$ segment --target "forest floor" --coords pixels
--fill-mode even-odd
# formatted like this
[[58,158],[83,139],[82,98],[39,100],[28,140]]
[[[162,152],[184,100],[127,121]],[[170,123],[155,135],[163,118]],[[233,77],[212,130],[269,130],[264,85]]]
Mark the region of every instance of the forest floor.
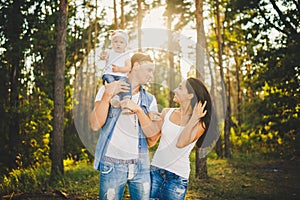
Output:
[[[283,200],[293,200],[300,199],[300,157],[295,157],[290,160],[258,160],[236,159],[226,160],[222,159],[214,160],[208,160],[208,170],[209,178],[206,180],[201,180],[196,178],[195,179],[193,165],[186,200],[224,200],[228,199],[245,200]],[[76,188],[69,191],[61,191],[61,190],[42,192],[39,191],[35,192],[13,193],[0,197],[0,199],[7,200],[61,200],[65,199],[74,200],[79,200],[88,199],[92,200],[97,199],[97,194],[89,195],[80,194]],[[129,199],[128,195],[125,194],[123,199]]]

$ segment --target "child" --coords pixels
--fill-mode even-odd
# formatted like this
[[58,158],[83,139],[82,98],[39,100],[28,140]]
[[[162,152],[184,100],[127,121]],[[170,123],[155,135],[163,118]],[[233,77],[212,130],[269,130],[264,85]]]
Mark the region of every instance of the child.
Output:
[[[106,60],[106,64],[102,75],[103,85],[106,81],[108,83],[119,80],[123,80],[130,85],[127,77],[127,73],[131,71],[131,66],[130,55],[127,53],[125,53],[125,48],[127,47],[128,41],[128,37],[127,33],[123,30],[116,30],[111,33],[111,43],[112,49],[110,50],[105,51],[101,53],[100,58],[102,60]],[[111,106],[116,107],[120,107],[120,101],[131,97],[131,88],[130,91],[125,93],[125,92],[120,93],[112,98],[110,102]]]

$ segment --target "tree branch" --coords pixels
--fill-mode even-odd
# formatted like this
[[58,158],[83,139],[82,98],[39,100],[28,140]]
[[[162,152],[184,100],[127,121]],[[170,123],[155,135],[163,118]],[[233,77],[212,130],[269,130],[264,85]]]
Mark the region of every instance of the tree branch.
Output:
[[297,34],[297,30],[286,20],[286,17],[281,11],[274,0],[270,0],[271,4],[272,4],[274,9],[275,9],[278,14],[280,19],[286,27],[287,28],[295,34]]
[[269,25],[274,28],[278,31],[284,33],[286,35],[288,35],[288,32],[282,29],[281,29],[274,24],[270,22],[270,21],[266,16],[264,12],[259,5],[258,8],[259,12],[263,18],[268,24]]

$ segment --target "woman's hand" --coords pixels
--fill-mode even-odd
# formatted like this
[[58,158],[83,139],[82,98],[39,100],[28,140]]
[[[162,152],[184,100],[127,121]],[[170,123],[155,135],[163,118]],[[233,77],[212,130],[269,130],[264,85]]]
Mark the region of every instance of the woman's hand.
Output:
[[193,123],[194,122],[195,123],[200,122],[201,118],[202,118],[206,115],[207,111],[206,109],[205,111],[205,107],[207,103],[207,101],[204,101],[203,105],[202,102],[199,102],[195,105],[191,119]]
[[120,103],[122,109],[128,109],[135,113],[139,111],[142,111],[142,108],[133,101],[131,99],[127,98],[127,99],[122,100]]
[[152,111],[151,110],[148,114],[148,115],[152,122],[153,121],[158,121],[162,120],[161,115],[161,113]]

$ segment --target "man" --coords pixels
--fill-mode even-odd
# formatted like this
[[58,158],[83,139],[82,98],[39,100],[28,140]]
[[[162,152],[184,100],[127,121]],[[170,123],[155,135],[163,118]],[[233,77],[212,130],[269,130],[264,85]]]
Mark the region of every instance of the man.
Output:
[[[110,99],[120,92],[125,92],[129,90],[129,85],[122,81],[116,81],[102,86],[97,94],[94,105],[94,109],[90,115],[90,123],[91,127],[95,132],[100,129],[100,133],[95,154],[94,168],[100,171],[100,180],[99,199],[122,199],[124,191],[125,185],[128,184],[130,198],[138,200],[149,199],[150,185],[150,177],[148,149],[148,145],[144,133],[148,131],[147,136],[154,130],[149,128],[152,122],[147,115],[150,111],[157,112],[157,103],[155,97],[144,90],[142,86],[148,82],[153,77],[154,65],[149,55],[142,53],[135,53],[131,59],[132,68],[128,75],[128,78],[132,88],[132,96],[131,100],[125,100],[121,103],[121,108],[119,108],[110,107]],[[129,108],[134,112],[131,114],[121,114],[121,109],[122,108]]]

